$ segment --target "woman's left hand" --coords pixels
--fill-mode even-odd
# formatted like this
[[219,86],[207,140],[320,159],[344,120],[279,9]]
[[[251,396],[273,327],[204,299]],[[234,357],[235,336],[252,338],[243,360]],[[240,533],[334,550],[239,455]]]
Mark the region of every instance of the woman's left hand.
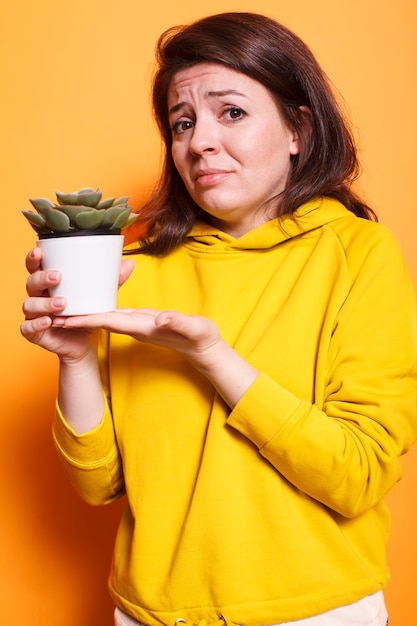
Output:
[[128,335],[139,341],[153,344],[171,349],[181,354],[189,360],[193,366],[208,378],[229,406],[233,407],[260,373],[247,362],[228,344],[223,340],[217,327],[210,319],[201,316],[184,314],[177,311],[161,311],[143,308],[144,309],[119,309],[113,312],[71,317],[55,317],[52,325],[69,329],[96,329],[101,328],[115,333]]
[[216,344],[222,341],[220,334],[215,324],[207,318],[194,315],[188,315],[175,311],[161,311],[144,308],[142,309],[119,309],[107,313],[68,317],[58,317],[54,319],[53,326],[69,329],[96,329],[101,328],[115,333],[128,335],[141,342],[145,342],[172,349],[182,354],[192,362],[196,367],[205,366],[207,360],[214,351]]

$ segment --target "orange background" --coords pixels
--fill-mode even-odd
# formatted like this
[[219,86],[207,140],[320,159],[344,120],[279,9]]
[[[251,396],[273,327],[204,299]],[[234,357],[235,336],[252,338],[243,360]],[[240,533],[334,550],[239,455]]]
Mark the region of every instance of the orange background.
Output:
[[[36,238],[19,212],[32,196],[52,196],[56,188],[69,192],[83,186],[100,186],[105,197],[129,194],[135,208],[145,198],[158,171],[159,145],[149,107],[149,80],[152,72],[154,43],[160,32],[168,26],[222,10],[255,10],[272,15],[298,32],[308,42],[348,103],[365,167],[360,185],[377,208],[380,218],[398,237],[414,281],[417,286],[416,239],[416,195],[417,95],[416,91],[417,7],[415,0],[296,0],[238,2],[212,0],[206,10],[196,7],[195,1],[144,3],[140,0],[16,0],[2,4],[0,17],[1,87],[1,220],[3,227],[0,249],[2,257],[1,358],[1,399],[0,442],[1,509],[0,623],[37,626],[112,626],[112,605],[107,594],[106,582],[114,536],[120,512],[120,504],[94,509],[83,503],[72,491],[55,456],[50,437],[50,422],[57,379],[57,358],[25,342],[19,334],[25,278],[24,257]],[[394,626],[411,626],[417,614],[415,575],[417,560],[417,445],[403,460],[405,476],[389,496],[393,522],[389,551],[392,577],[386,596]]]

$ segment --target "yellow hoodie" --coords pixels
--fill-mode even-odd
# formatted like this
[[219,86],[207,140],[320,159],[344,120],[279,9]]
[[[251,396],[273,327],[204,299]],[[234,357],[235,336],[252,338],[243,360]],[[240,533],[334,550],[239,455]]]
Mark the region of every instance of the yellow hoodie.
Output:
[[387,584],[386,543],[390,520],[383,498],[401,476],[400,457],[417,437],[416,404],[416,334],[414,293],[397,242],[382,225],[355,217],[335,200],[320,198],[301,207],[294,217],[273,220],[236,239],[203,223],[194,227],[185,244],[164,258],[137,255],[135,273],[120,290],[119,307],[170,309],[207,316],[217,324],[224,339],[262,373],[231,412],[207,380],[177,353],[118,335],[110,335],[108,355],[103,360],[103,384],[110,402],[99,427],[78,437],[65,423],[58,409],[54,423],[54,438],[71,480],[82,496],[93,504],[107,503],[127,491],[126,506],[116,541],[109,591],[119,607],[145,624],[173,626],[178,617],[190,624],[221,620],[251,626],[304,618],[357,600]]

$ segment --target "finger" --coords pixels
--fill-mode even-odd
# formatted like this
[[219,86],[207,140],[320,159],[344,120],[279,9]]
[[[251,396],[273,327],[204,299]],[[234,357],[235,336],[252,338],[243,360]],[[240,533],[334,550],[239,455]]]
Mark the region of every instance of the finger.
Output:
[[191,315],[186,315],[177,311],[167,310],[159,313],[155,320],[155,325],[160,328],[165,328],[185,337],[192,338],[198,333],[199,325],[199,318]]
[[22,309],[26,319],[32,319],[47,316],[56,315],[63,311],[66,305],[66,299],[63,297],[55,297],[51,298],[41,297],[30,297],[25,300],[23,304]]
[[219,331],[215,324],[207,318],[196,315],[189,315],[176,311],[168,310],[159,313],[155,321],[155,325],[159,328],[169,331],[192,342],[197,342],[206,348],[219,339]]
[[133,271],[135,267],[135,263],[134,263],[133,259],[123,259],[121,263],[121,267],[119,279],[119,286],[120,286],[129,278]]
[[41,268],[42,253],[40,248],[36,245],[27,255],[25,261],[26,267],[29,272],[32,273],[37,270]]
[[57,320],[58,325],[65,328],[97,329],[100,328],[113,332],[133,335],[138,334],[150,335],[155,329],[155,319],[159,312],[152,309],[118,309],[112,312],[74,316]]
[[169,327],[173,328],[174,324],[178,325],[178,314],[174,311],[170,310],[166,310],[158,313],[155,322],[156,326],[161,327]]
[[38,296],[47,294],[48,290],[49,289],[59,284],[62,278],[62,276],[60,272],[56,270],[37,270],[28,277],[26,284],[26,289],[29,296]]
[[39,317],[32,320],[26,320],[21,324],[20,329],[22,335],[29,341],[33,343],[40,343],[42,335],[47,329],[51,327],[52,319],[48,316],[42,316],[44,317]]

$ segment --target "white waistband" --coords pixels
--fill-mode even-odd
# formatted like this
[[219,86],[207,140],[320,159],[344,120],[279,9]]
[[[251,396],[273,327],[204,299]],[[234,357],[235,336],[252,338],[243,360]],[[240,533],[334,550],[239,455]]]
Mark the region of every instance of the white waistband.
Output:
[[[321,614],[303,619],[280,624],[279,626],[352,626],[353,623],[356,626],[386,626],[388,617],[384,599],[383,592],[379,591],[364,598],[352,604],[336,608]],[[118,608],[115,609],[115,626],[147,626],[128,615]],[[184,626],[187,626],[185,619]]]

